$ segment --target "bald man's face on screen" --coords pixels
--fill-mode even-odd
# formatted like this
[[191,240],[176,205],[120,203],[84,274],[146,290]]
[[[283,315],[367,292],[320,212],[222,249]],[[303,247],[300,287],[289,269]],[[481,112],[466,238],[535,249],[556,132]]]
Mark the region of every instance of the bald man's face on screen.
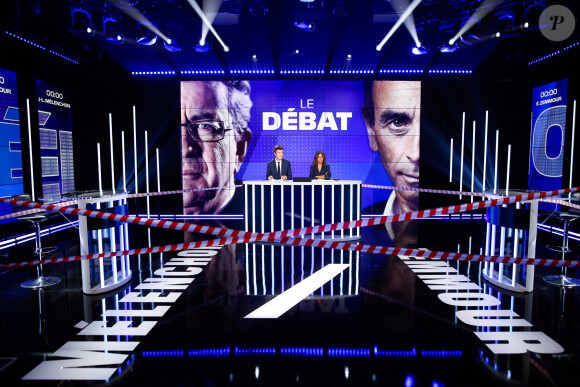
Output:
[[[394,185],[398,187],[419,187],[420,130],[420,123],[421,83],[416,81],[373,81],[372,92],[374,119],[365,116],[365,122],[369,139],[369,144],[372,150],[379,153],[384,167]],[[414,211],[418,209],[418,192],[408,191],[395,191],[396,199],[394,212],[403,212]]]

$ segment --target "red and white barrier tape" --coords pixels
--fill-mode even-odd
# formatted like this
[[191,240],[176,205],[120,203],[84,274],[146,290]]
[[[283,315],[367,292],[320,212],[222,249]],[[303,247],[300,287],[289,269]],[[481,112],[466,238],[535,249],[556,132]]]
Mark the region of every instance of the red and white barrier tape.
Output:
[[379,185],[362,184],[362,188],[382,189],[387,190],[406,191],[410,191],[428,193],[447,194],[452,195],[475,196],[484,197],[488,197],[489,193],[473,192],[456,191],[450,190],[428,189],[424,188],[404,187],[387,186]]
[[580,191],[579,187],[558,190],[525,194],[465,204],[411,212],[392,215],[317,226],[312,226],[296,229],[259,234],[246,231],[169,221],[157,220],[134,216],[88,210],[74,209],[25,201],[19,201],[0,197],[0,202],[8,203],[26,207],[42,208],[48,211],[58,212],[107,220],[141,225],[152,227],[184,231],[223,237],[250,237],[254,235],[265,235],[267,241],[272,241],[276,238],[280,238],[347,229],[415,219],[426,218],[437,215],[444,215],[524,201],[536,200],[547,197]]
[[206,191],[215,190],[219,190],[230,189],[234,188],[243,187],[243,185],[233,185],[235,186],[223,187],[215,187],[195,189],[175,190],[158,192],[142,193],[128,194],[126,198],[137,198],[144,197],[161,196],[174,194],[178,194],[192,192]]
[[[19,211],[19,212],[0,216],[0,220],[4,220],[18,217],[41,212],[45,212],[45,210],[41,209],[31,209],[29,210]],[[65,207],[76,204],[78,202],[74,201],[66,201],[68,202],[63,202],[55,204],[56,205],[61,207]]]
[[558,204],[574,208],[580,209],[580,205],[578,204],[572,203],[568,201],[564,200],[548,199],[543,199],[540,201],[545,202],[546,202]]
[[277,238],[271,241],[266,239],[264,234],[256,234],[252,236],[240,237],[232,237],[169,245],[105,253],[30,261],[1,264],[0,268],[9,268],[54,263],[59,263],[129,255],[134,255],[192,249],[198,248],[265,241],[287,245],[323,248],[386,255],[397,255],[445,260],[481,262],[490,262],[508,264],[522,264],[539,266],[580,268],[580,261],[559,260],[532,258],[491,256],[413,249],[349,243],[329,240],[316,240],[308,238]]

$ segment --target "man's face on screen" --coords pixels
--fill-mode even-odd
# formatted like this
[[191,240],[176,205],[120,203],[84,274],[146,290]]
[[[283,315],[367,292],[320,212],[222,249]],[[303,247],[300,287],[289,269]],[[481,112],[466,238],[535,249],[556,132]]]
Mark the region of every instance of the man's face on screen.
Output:
[[[236,143],[233,130],[227,130],[232,128],[232,118],[229,112],[228,90],[224,84],[219,82],[181,82],[181,124],[191,123],[189,127],[189,133],[185,126],[181,126],[182,164],[182,175],[183,189],[192,189],[216,187],[229,187],[234,185],[234,177],[241,161],[236,153]],[[225,189],[184,193],[184,212],[188,214],[209,213],[218,213],[233,197],[234,189]],[[200,142],[201,132],[209,127],[218,128],[216,138],[222,137],[218,134],[220,122],[226,130],[222,139],[215,141],[207,141],[212,139],[205,137]],[[191,136],[198,136],[197,140]]]
[[[374,116],[374,125],[367,125],[371,150],[379,152],[384,167],[396,187],[419,187],[420,127],[420,105],[421,95],[420,82],[412,81],[374,81],[373,86]],[[399,209],[406,210],[418,210],[418,193],[410,191],[396,191]]]

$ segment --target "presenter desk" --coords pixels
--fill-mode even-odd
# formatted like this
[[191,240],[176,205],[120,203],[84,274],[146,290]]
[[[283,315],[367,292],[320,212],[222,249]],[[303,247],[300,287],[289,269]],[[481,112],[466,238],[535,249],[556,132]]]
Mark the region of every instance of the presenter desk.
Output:
[[[247,231],[262,233],[329,224],[357,220],[361,218],[361,181],[345,180],[314,180],[310,182],[299,182],[276,180],[244,181],[244,209],[245,227]],[[319,234],[299,235],[303,237],[342,240],[360,239],[360,227],[341,230],[331,231]]]

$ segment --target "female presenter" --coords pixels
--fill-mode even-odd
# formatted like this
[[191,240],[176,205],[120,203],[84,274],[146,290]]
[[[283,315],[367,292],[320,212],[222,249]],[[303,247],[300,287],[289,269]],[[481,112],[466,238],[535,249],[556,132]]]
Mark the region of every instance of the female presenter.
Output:
[[310,168],[310,178],[314,178],[323,180],[326,179],[330,179],[331,176],[330,167],[326,162],[326,158],[324,152],[320,151],[317,151],[314,157],[314,160]]

